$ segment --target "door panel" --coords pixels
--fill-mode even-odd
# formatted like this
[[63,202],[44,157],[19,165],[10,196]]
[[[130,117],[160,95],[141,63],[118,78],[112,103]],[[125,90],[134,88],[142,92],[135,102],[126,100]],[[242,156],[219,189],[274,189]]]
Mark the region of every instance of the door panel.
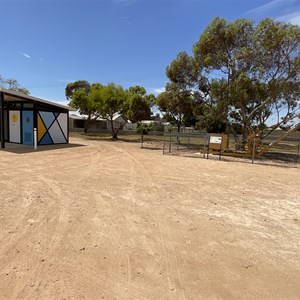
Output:
[[17,143],[21,143],[21,137],[20,130],[21,132],[20,125],[20,111],[9,111],[9,141],[12,142]]
[[22,122],[23,140],[23,144],[32,145],[33,145],[33,111],[23,111],[22,114]]

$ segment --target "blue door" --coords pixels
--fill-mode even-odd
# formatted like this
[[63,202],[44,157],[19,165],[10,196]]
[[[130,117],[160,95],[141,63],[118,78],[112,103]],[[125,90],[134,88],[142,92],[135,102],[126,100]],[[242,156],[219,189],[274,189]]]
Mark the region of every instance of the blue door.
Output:
[[22,114],[22,130],[23,144],[29,145],[33,145],[33,111],[23,111]]

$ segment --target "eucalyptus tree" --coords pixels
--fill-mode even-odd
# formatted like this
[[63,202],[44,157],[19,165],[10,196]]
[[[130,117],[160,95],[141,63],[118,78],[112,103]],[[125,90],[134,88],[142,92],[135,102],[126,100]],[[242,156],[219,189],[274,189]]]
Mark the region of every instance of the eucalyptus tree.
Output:
[[0,75],[0,87],[2,87],[2,88],[18,92],[28,95],[30,94],[29,90],[25,88],[20,86],[20,85],[16,79],[6,79]]
[[[100,86],[97,88],[91,90],[90,98],[96,105],[96,109],[98,114],[104,119],[109,120],[109,128],[111,131],[113,138],[118,138],[118,133],[122,128],[124,124],[117,126],[119,127],[114,126],[114,118],[116,114],[123,114],[125,117],[125,111],[127,107],[127,95],[125,91],[121,85],[117,85],[113,83],[110,83],[105,86]],[[127,122],[127,118],[125,121]]]
[[298,117],[299,113],[300,77],[300,27],[268,19],[264,19],[255,27],[252,20],[241,19],[231,22],[216,17],[206,28],[193,48],[194,69],[196,77],[195,86],[202,100],[206,105],[208,116],[213,117],[222,117],[233,132],[238,127],[245,139],[249,133],[261,131],[265,126],[266,121],[274,116],[275,111],[278,115],[278,120],[272,125],[273,129]]
[[185,117],[192,115],[192,97],[189,91],[182,90],[178,90],[174,84],[171,83],[166,86],[166,91],[160,94],[157,98],[157,103],[160,108],[172,122],[176,124],[178,133],[179,132],[182,125]]
[[140,86],[133,86],[135,87],[130,87],[126,90],[127,96],[127,116],[129,120],[135,123],[137,122],[138,123],[143,120],[147,120],[150,119],[151,115],[151,107],[153,104],[155,100],[155,96],[152,94],[148,95],[145,93],[147,93],[145,88]]
[[191,117],[193,114],[193,93],[191,88],[193,83],[193,61],[191,57],[185,52],[180,52],[177,56],[166,69],[166,74],[169,80],[169,81],[166,85],[165,91],[158,96],[156,101],[161,111],[165,113],[170,118],[172,122],[176,124],[178,132],[179,132],[185,118]]
[[95,83],[91,85],[90,83],[84,80],[79,80],[81,81],[76,81],[67,85],[65,89],[66,98],[70,101],[69,106],[78,110],[80,114],[86,116],[86,121],[84,127],[85,134],[88,130],[96,121],[101,115],[98,111],[98,109],[100,98],[95,98],[90,95],[103,88],[103,86],[99,83]]

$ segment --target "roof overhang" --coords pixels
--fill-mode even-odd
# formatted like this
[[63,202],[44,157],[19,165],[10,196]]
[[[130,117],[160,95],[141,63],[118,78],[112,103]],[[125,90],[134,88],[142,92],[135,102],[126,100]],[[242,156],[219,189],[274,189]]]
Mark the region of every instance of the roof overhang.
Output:
[[0,92],[3,92],[4,98],[4,102],[8,102],[23,101],[35,103],[42,103],[53,107],[57,107],[61,109],[64,109],[70,111],[76,111],[76,109],[51,101],[43,99],[28,95],[18,92],[0,88]]

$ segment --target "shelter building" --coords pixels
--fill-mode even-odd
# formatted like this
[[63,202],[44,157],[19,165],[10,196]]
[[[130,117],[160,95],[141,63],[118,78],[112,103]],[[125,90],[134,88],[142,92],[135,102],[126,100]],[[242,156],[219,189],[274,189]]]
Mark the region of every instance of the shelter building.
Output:
[[69,138],[68,117],[69,111],[73,109],[63,105],[53,102],[17,92],[0,88],[0,132],[1,148],[5,148],[5,142],[29,145],[34,145],[34,128],[37,128],[37,145],[65,144],[69,142]]

